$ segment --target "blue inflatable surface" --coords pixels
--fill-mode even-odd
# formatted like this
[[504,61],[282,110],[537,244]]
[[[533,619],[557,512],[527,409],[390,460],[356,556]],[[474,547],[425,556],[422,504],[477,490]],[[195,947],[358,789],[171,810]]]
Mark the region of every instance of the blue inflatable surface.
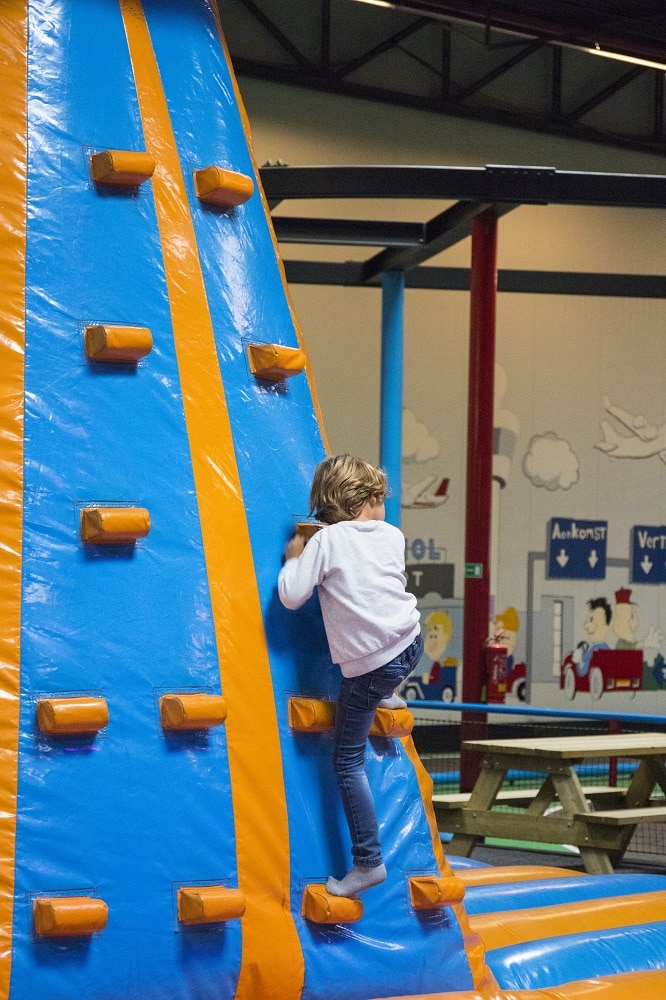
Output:
[[559,903],[615,897],[637,893],[666,891],[666,876],[642,873],[595,876],[579,877],[568,877],[488,885],[471,886],[467,888],[465,898],[466,911],[470,914],[480,914],[554,905]]
[[576,934],[537,941],[489,951],[487,955],[488,964],[503,989],[543,989],[590,977],[593,968],[595,978],[652,969],[666,970],[666,920],[657,923],[598,930],[592,933]]

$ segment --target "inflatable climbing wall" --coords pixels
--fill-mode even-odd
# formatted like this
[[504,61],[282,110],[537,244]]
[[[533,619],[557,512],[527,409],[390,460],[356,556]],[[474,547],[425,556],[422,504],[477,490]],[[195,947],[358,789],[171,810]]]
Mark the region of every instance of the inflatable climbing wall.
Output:
[[318,409],[250,149],[246,124],[212,2],[194,0],[2,0],[0,7],[0,275],[0,734],[0,997],[15,1000],[152,1000],[358,998],[474,988],[486,980],[483,952],[459,904],[462,886],[445,864],[425,798],[430,794],[400,713],[379,712],[368,760],[389,871],[388,882],[357,900],[334,900],[322,891],[328,874],[342,875],[350,862],[348,837],[330,767],[330,722],[339,674],[329,661],[316,605],[290,614],[276,600],[276,580],[285,541],[306,511],[311,472],[326,452]]

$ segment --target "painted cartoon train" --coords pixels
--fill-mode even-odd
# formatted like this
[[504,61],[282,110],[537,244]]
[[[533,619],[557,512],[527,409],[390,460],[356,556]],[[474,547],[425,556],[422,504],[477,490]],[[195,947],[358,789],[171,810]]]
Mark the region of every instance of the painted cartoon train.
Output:
[[291,616],[276,601],[275,584],[284,539],[303,512],[312,470],[327,450],[319,411],[249,144],[248,130],[213,3],[203,0],[3,0],[0,16],[1,87],[0,330],[0,636],[2,777],[0,781],[0,996],[6,1000],[166,1000],[357,1000],[401,995],[487,1000],[516,997],[616,999],[666,995],[666,887],[659,876],[595,878],[532,870],[451,869],[443,855],[431,807],[429,781],[413,749],[407,713],[379,713],[368,759],[390,876],[361,900],[328,897],[325,877],[343,872],[348,844],[329,763],[331,706],[338,678],[327,653],[316,603]]

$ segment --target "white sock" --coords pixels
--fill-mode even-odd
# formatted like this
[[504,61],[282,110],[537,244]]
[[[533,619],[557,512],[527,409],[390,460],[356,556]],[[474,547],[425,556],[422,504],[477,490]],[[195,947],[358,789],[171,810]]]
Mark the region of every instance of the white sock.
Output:
[[396,709],[404,708],[408,705],[405,700],[401,698],[395,691],[390,697],[382,699],[378,704],[379,708]]
[[386,867],[381,864],[373,867],[356,865],[340,880],[330,877],[326,884],[326,891],[332,895],[340,896],[353,897],[369,888],[382,883],[387,877]]

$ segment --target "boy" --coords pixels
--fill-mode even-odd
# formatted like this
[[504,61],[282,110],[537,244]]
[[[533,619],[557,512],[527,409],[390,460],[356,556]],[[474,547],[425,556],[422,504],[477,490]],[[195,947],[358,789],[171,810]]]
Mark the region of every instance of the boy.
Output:
[[307,543],[297,534],[285,546],[285,561],[278,578],[279,598],[286,608],[297,609],[308,600],[317,586],[332,661],[339,664],[343,676],[337,705],[333,753],[333,764],[352,841],[353,868],[340,880],[330,877],[325,888],[333,895],[354,896],[386,879],[373,800],[364,766],[366,741],[378,706],[402,707],[406,704],[393,692],[419,661],[423,648],[416,598],[405,590],[404,537],[398,528],[385,523],[384,501],[388,492],[385,474],[380,469],[347,454],[324,459],[315,470],[310,497],[310,513],[326,525]]

